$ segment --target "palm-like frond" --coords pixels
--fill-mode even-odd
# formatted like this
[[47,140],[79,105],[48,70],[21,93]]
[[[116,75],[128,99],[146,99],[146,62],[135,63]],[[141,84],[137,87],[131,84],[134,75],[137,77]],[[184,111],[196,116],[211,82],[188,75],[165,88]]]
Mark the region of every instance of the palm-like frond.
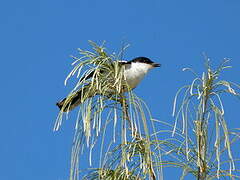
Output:
[[[176,117],[174,126],[172,132],[173,137],[179,137],[183,138],[178,142],[184,142],[180,145],[181,153],[179,154],[179,148],[172,147],[171,154],[176,153],[177,161],[182,158],[186,160],[181,161],[185,176],[187,171],[195,175],[199,179],[210,179],[222,176],[226,176],[235,177],[233,171],[235,171],[235,160],[232,155],[231,147],[233,143],[230,138],[230,132],[227,127],[227,123],[224,117],[224,105],[221,99],[222,93],[229,93],[239,98],[239,93],[237,93],[236,88],[232,88],[237,85],[224,80],[219,80],[219,76],[222,71],[230,66],[224,65],[230,60],[225,59],[221,65],[215,70],[211,68],[209,58],[206,61],[206,70],[200,78],[191,68],[184,68],[184,70],[190,70],[196,77],[191,84],[183,87],[178,91],[175,97],[174,102],[173,115]],[[182,101],[177,111],[177,100],[183,91]],[[224,169],[227,167],[220,164],[227,159],[230,168]],[[181,124],[182,128],[177,129],[177,124]],[[181,118],[182,121],[178,122]]]

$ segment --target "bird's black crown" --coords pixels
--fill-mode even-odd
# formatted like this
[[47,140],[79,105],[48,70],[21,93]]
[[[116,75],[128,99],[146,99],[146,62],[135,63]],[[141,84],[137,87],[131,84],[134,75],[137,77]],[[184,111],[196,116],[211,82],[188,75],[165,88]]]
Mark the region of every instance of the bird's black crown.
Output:
[[155,63],[148,58],[146,57],[137,57],[133,59],[129,62],[139,62],[148,64],[152,64]]

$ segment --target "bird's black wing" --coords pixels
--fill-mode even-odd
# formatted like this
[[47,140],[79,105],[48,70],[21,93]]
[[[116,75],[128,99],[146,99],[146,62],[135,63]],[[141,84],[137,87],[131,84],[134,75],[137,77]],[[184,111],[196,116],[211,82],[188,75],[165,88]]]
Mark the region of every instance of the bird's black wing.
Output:
[[82,79],[86,80],[92,78],[95,72],[95,70],[94,70],[89,73],[84,74],[81,78],[80,81],[84,80]]

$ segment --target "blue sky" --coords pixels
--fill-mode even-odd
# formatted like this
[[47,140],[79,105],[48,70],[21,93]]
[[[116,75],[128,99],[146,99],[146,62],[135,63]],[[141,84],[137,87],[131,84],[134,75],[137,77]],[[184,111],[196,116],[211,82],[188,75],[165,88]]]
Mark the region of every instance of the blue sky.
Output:
[[[240,25],[239,21],[240,13],[240,0],[230,0],[195,1],[187,0],[183,1],[171,0],[166,1],[160,0],[123,0],[119,1],[107,0],[65,0],[51,1],[45,0],[37,1],[23,0],[21,1],[6,1],[1,3],[0,11],[1,87],[1,115],[0,138],[1,145],[0,152],[0,179],[13,180],[19,179],[24,180],[62,180],[67,178],[70,164],[70,151],[72,142],[74,119],[67,120],[61,130],[55,133],[51,130],[58,112],[55,102],[67,94],[72,87],[63,87],[63,82],[66,76],[71,69],[69,55],[77,53],[76,48],[89,49],[88,40],[92,40],[99,43],[106,39],[106,44],[110,52],[119,50],[123,42],[132,44],[125,54],[125,59],[130,59],[137,56],[145,56],[162,64],[162,68],[153,70],[134,91],[147,102],[155,118],[170,122],[174,122],[171,116],[173,98],[178,88],[191,81],[193,77],[190,73],[182,72],[182,68],[191,67],[201,74],[204,61],[202,54],[204,52],[211,58],[214,64],[219,64],[224,57],[231,58],[232,70],[226,70],[223,79],[239,82],[240,68]],[[237,113],[240,103],[236,98],[229,99],[226,115],[231,120],[230,128],[237,127],[239,119]]]

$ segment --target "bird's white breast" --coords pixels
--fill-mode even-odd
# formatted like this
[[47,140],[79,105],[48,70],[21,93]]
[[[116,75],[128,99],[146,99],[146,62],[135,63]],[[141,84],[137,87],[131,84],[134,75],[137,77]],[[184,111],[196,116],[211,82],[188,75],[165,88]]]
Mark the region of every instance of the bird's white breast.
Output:
[[126,79],[126,81],[130,89],[132,89],[136,87],[141,81],[147,73],[152,67],[151,65],[143,63],[136,62],[132,62],[134,63],[128,64],[125,66],[124,75]]

